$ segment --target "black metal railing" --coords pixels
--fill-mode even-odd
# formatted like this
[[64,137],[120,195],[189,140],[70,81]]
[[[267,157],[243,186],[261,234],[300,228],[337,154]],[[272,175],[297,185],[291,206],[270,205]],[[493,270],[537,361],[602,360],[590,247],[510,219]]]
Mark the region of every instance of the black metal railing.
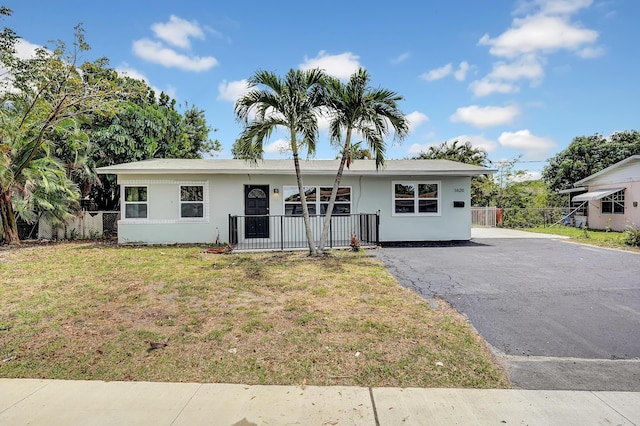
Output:
[[[290,250],[307,248],[308,246],[303,216],[275,215],[261,215],[251,216],[229,215],[229,241],[236,250]],[[363,247],[379,245],[379,214],[361,214],[333,215],[331,218],[328,237],[326,243],[326,248],[341,248],[351,246],[354,237]],[[324,217],[323,215],[310,215],[310,222],[315,246],[317,247],[321,236]]]

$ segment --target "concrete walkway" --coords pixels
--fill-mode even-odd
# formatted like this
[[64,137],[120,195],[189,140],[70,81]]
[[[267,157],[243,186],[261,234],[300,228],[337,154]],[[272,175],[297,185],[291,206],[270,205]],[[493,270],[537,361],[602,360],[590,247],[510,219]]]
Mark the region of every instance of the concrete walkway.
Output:
[[558,239],[566,239],[570,237],[560,235],[540,233],[531,232],[513,229],[503,228],[475,227],[472,227],[471,232],[472,239],[481,239],[504,238],[511,238],[528,239],[535,238]]
[[517,424],[538,425],[560,424],[565,425],[640,425],[640,393],[555,391],[397,388],[262,386],[222,384],[123,382],[78,381],[23,379],[0,379],[0,424],[7,425],[192,425],[227,425],[232,426],[271,425],[456,425],[513,425]]

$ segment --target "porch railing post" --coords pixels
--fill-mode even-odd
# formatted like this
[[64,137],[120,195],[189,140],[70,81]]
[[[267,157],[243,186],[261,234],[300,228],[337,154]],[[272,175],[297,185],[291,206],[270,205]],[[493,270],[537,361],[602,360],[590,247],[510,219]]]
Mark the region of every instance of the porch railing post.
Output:
[[236,246],[237,242],[236,227],[234,222],[235,222],[234,218],[230,213],[229,216],[229,222],[228,227],[229,239],[229,243]]
[[332,228],[333,218],[333,214],[330,219],[329,226],[329,242],[330,248],[333,248],[333,233]]
[[380,211],[379,209],[376,213],[376,231],[375,229],[376,235],[376,243],[377,247],[380,243],[379,236],[380,214]]
[[284,251],[284,216],[282,215],[280,215],[280,241],[281,251]]

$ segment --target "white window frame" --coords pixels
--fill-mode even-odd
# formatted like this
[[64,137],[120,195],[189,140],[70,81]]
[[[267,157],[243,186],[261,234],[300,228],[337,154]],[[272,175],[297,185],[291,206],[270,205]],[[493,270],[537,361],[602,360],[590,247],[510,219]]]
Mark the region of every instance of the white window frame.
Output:
[[[602,198],[600,206],[601,214],[604,215],[625,215],[625,189],[614,193]],[[611,204],[611,212],[604,212],[604,203]],[[622,208],[622,212],[616,212],[616,205],[621,206]]]
[[[203,183],[178,183],[178,217],[181,222],[188,221],[188,222],[195,221],[203,221],[206,215],[206,201],[207,197],[206,190],[206,185]],[[182,201],[182,187],[202,187],[202,201]],[[182,206],[186,204],[202,204],[202,216],[194,217],[182,217]]]
[[[174,180],[162,179],[133,179],[131,180],[123,180],[119,182],[121,190],[121,213],[122,217],[119,222],[122,224],[168,224],[191,223],[210,223],[210,210],[209,201],[210,197],[209,190],[209,181],[203,181]],[[203,208],[204,218],[181,218],[180,191],[180,186],[204,186],[203,192],[204,204]],[[151,210],[152,198],[159,196],[154,188],[168,185],[173,186],[177,198],[172,197],[171,202],[175,205],[177,205],[174,218],[162,219],[157,218],[151,219]],[[147,187],[147,218],[125,218],[125,187]]]
[[[430,216],[434,217],[442,215],[442,205],[441,201],[442,187],[441,181],[428,181],[418,180],[412,181],[392,181],[391,186],[391,208],[392,216],[403,217],[426,216]],[[396,198],[395,187],[397,184],[404,185],[414,185],[414,197],[412,198],[414,202],[414,212],[406,213],[396,212],[396,201],[400,198]],[[433,198],[423,198],[422,200],[436,200],[437,212],[419,212],[419,203],[420,199],[418,195],[418,186],[422,184],[433,185],[437,185],[437,197]]]
[[[122,185],[122,195],[121,193],[122,201],[122,214],[124,219],[134,221],[144,221],[148,220],[149,216],[149,189],[147,185],[132,184]],[[146,201],[128,201],[126,196],[127,188],[145,188],[146,192]],[[140,205],[142,204],[146,205],[146,217],[127,217],[127,205]]]
[[[308,201],[307,204],[309,206],[313,205],[315,208],[315,216],[323,216],[322,209],[322,204],[328,204],[328,201],[322,201],[320,196],[321,188],[333,188],[333,185],[304,185],[304,191],[311,188],[315,188],[316,192],[316,201]],[[340,189],[349,188],[349,202],[339,201],[335,200],[334,209],[336,205],[349,205],[349,214],[353,214],[352,206],[353,208],[353,187],[344,185],[337,188]],[[283,214],[286,215],[286,205],[301,205],[301,201],[295,202],[287,202],[286,200],[287,188],[293,188],[297,193],[298,189],[298,185],[283,185]],[[342,215],[337,212],[332,215]],[[294,217],[299,215],[290,215]]]

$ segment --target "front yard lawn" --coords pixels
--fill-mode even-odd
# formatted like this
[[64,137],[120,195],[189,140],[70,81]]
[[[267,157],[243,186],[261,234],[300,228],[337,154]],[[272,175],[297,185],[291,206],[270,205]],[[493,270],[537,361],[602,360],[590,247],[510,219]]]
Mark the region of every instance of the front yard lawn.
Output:
[[640,248],[630,246],[624,242],[625,234],[624,232],[593,230],[585,228],[577,228],[569,226],[555,226],[551,227],[545,227],[523,228],[522,230],[526,231],[553,234],[567,236],[574,240],[582,243],[631,251],[640,252]]
[[[0,377],[269,384],[508,388],[507,376],[497,367],[481,339],[461,316],[442,301],[437,309],[397,283],[379,262],[363,253],[335,252],[327,258],[311,258],[302,253],[212,254],[199,247],[119,247],[104,243],[75,243],[28,245],[18,248],[0,247]],[[148,342],[167,343],[156,350]]]

